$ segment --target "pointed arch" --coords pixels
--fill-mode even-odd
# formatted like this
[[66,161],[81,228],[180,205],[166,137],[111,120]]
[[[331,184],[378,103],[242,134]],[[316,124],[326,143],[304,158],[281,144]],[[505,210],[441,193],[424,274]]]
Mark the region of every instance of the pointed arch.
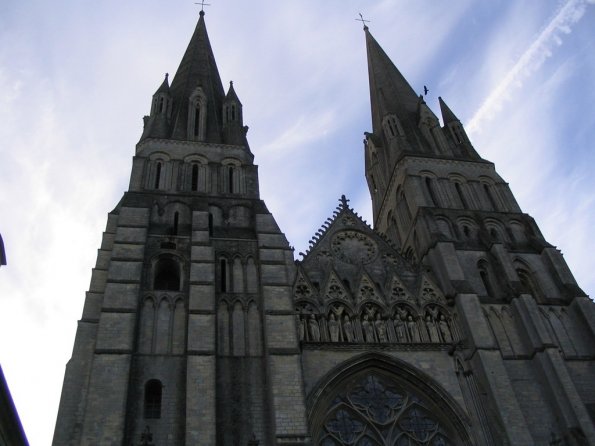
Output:
[[206,133],[207,111],[207,98],[201,87],[197,87],[191,95],[189,99],[188,110],[188,122],[187,131],[188,139],[192,141],[204,141]]
[[471,445],[469,420],[454,398],[429,376],[403,361],[376,353],[368,353],[356,357],[341,364],[326,374],[308,396],[309,421],[315,444],[329,445],[354,444],[375,444],[379,445],[408,444],[438,444],[441,440],[448,444]]
[[383,127],[386,139],[390,141],[395,138],[400,136],[404,136],[404,131],[402,126],[398,118],[393,114],[389,114],[384,117],[383,122]]

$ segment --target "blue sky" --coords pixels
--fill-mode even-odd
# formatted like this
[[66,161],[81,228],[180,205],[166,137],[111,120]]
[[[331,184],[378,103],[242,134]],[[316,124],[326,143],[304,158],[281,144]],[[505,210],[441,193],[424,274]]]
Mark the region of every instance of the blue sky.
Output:
[[[244,122],[251,127],[248,136],[259,169],[262,197],[297,252],[306,250],[310,238],[334,209],[341,194],[346,194],[357,211],[370,221],[371,206],[363,175],[363,132],[371,129],[364,35],[356,19],[360,10],[370,21],[371,32],[417,91],[429,85],[428,105],[438,112],[437,98],[439,94],[466,125],[476,149],[485,158],[495,162],[498,172],[510,185],[522,209],[534,217],[548,241],[560,248],[582,288],[593,296],[595,289],[592,230],[595,226],[595,181],[591,166],[595,165],[595,56],[595,5],[593,0],[405,1],[340,0],[234,1],[212,0],[205,19],[223,83],[231,80],[244,106]],[[199,9],[190,1],[127,0],[77,1],[6,0],[0,3],[0,170],[0,228],[8,254],[8,266],[0,269],[0,360],[32,445],[50,445],[63,377],[107,215],[127,188],[131,161],[152,96],[167,71],[173,75],[194,29]]]

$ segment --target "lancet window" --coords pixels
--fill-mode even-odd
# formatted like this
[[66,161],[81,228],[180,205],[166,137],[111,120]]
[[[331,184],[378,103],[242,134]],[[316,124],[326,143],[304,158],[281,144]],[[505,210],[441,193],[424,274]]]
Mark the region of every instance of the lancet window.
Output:
[[191,96],[189,100],[188,119],[188,139],[196,141],[204,141],[206,132],[207,105],[206,96],[200,87],[198,87]]

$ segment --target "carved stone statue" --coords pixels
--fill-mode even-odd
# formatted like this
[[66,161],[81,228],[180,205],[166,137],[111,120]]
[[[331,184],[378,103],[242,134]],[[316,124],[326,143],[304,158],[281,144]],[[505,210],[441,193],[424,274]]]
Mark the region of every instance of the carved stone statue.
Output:
[[319,342],[320,340],[320,330],[318,322],[314,314],[311,314],[308,323],[309,328],[310,340],[314,342]]
[[363,321],[362,323],[362,327],[364,334],[364,338],[365,342],[370,343],[374,343],[375,341],[374,332],[374,328],[373,326],[368,319],[368,315],[364,315]]
[[343,328],[345,336],[345,340],[350,343],[355,342],[355,338],[352,323],[347,314],[344,317]]
[[407,318],[407,322],[406,322],[408,334],[409,336],[410,342],[415,343],[419,343],[420,341],[419,331],[416,322],[410,314]]
[[425,319],[425,323],[429,338],[430,342],[440,343],[440,338],[438,333],[438,329],[436,326],[436,324],[430,315],[428,314]]
[[452,342],[453,340],[451,332],[447,322],[444,316],[441,313],[440,318],[438,324],[441,335],[444,342]]
[[376,330],[377,337],[379,342],[384,343],[388,342],[387,332],[387,328],[385,323],[381,318],[380,313],[376,313],[376,319],[374,323]]
[[339,324],[335,318],[335,315],[331,313],[331,314],[328,321],[328,326],[330,338],[331,342],[338,342],[339,340]]
[[396,316],[394,322],[395,333],[396,333],[398,343],[399,342],[408,342],[407,329],[404,322],[401,318],[400,316]]

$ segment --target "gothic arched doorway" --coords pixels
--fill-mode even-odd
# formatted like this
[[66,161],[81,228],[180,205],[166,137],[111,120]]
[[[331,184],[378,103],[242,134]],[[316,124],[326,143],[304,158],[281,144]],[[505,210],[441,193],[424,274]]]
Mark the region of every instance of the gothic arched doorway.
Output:
[[427,376],[423,376],[405,363],[382,357],[365,355],[342,369],[342,371],[325,380],[326,384],[310,394],[310,418],[314,444],[324,446],[439,446],[471,444],[467,432],[465,418],[454,401]]

